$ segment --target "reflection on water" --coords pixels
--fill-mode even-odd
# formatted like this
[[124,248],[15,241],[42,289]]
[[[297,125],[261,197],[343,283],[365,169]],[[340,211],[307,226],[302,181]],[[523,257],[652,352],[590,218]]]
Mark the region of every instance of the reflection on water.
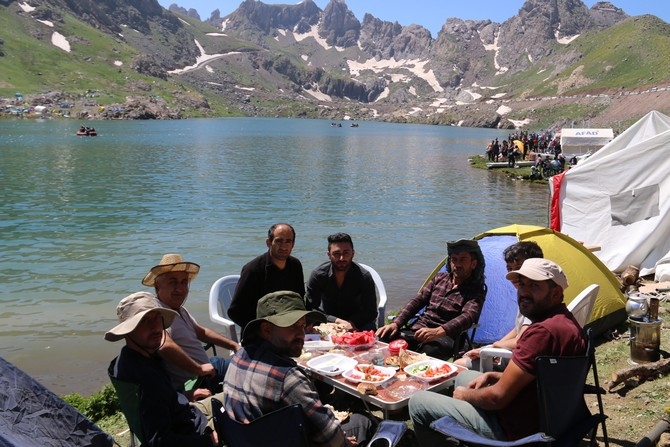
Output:
[[[381,274],[390,297],[390,310],[399,307],[412,295],[445,252],[444,240],[473,236],[489,229],[514,223],[546,225],[548,190],[508,180],[496,173],[469,168],[467,155],[481,153],[490,139],[507,137],[502,131],[362,122],[359,128],[332,128],[327,121],[271,119],[203,119],[178,121],[96,123],[99,137],[75,137],[79,123],[68,121],[0,121],[0,196],[2,200],[0,279],[2,310],[0,317],[0,355],[32,373],[57,392],[67,392],[88,382],[93,392],[105,381],[104,368],[121,346],[103,341],[102,334],[115,323],[115,307],[120,298],[142,288],[140,280],[165,252],[179,252],[203,268],[193,283],[187,306],[202,323],[209,324],[206,301],[209,287],[222,274],[238,273],[243,264],[264,250],[264,238],[268,227],[277,220],[291,222],[298,232],[294,254],[302,260],[307,274],[325,258],[327,235],[337,231],[349,231],[355,242],[357,259],[373,266]],[[55,362],[53,373],[45,366]]]

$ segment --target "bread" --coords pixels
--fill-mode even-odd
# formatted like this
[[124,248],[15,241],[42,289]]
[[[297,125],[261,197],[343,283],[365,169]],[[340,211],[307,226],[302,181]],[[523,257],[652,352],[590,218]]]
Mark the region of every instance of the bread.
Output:
[[428,358],[425,354],[416,354],[409,352],[401,348],[398,356],[399,360],[399,365],[400,369],[404,369],[407,366],[414,363],[424,360]]
[[361,394],[370,395],[377,395],[378,393],[376,388],[373,384],[367,383],[359,383],[357,387],[357,389]]
[[399,366],[400,364],[398,355],[390,355],[384,359],[384,363],[385,365],[394,366]]

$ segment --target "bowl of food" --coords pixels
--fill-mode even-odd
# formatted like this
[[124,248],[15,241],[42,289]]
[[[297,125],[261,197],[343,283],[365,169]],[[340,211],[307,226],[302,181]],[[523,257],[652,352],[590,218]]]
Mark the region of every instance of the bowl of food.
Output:
[[392,368],[373,365],[371,364],[358,364],[353,368],[344,372],[342,375],[346,380],[356,383],[366,383],[375,385],[379,385],[386,382],[395,376],[396,370]]
[[458,367],[453,364],[436,359],[429,359],[410,364],[403,369],[403,371],[410,376],[423,380],[430,381],[436,381],[455,376],[458,372]]
[[368,331],[362,331],[348,332],[341,335],[331,335],[331,339],[336,345],[357,350],[361,350],[368,349],[374,346],[376,342],[374,331],[370,330]]

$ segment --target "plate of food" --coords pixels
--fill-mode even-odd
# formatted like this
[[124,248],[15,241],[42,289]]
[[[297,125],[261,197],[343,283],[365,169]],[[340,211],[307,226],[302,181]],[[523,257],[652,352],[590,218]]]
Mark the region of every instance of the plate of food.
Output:
[[335,345],[331,340],[330,334],[325,336],[319,334],[306,334],[303,348],[305,351],[324,350],[328,350],[334,347]]
[[344,378],[352,382],[359,383],[364,383],[376,385],[384,383],[394,377],[396,370],[392,368],[378,366],[370,364],[356,364],[353,368],[346,371],[342,374]]
[[436,359],[428,359],[411,364],[405,367],[403,370],[406,374],[419,379],[430,381],[440,380],[449,377],[455,376],[458,372],[458,368],[456,365]]
[[356,350],[363,349],[370,349],[376,342],[375,333],[371,330],[367,331],[348,332],[340,335],[331,335],[332,342],[340,346],[351,348]]
[[356,366],[357,362],[355,359],[339,354],[335,354],[329,353],[313,358],[306,363],[307,367],[323,375],[330,376],[337,376],[348,370],[352,369]]

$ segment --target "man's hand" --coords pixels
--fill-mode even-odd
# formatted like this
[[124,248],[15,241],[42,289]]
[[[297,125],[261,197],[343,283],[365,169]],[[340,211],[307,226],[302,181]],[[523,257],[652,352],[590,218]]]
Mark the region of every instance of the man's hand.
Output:
[[199,368],[198,377],[214,376],[216,373],[214,366],[210,363],[204,363],[200,365],[199,364]]
[[469,351],[468,351],[462,356],[467,357],[473,360],[481,358],[480,357],[480,350],[478,347],[477,349],[473,349]]
[[414,338],[417,342],[422,343],[426,343],[437,339],[447,334],[442,327],[437,327],[435,328],[421,328],[417,330],[414,334]]
[[350,331],[355,330],[355,329],[351,323],[349,321],[338,318],[336,318],[335,323],[341,325],[348,331]]
[[398,325],[395,323],[391,323],[381,327],[377,330],[375,334],[378,338],[383,339],[391,339],[398,331]]
[[198,401],[206,398],[211,396],[212,394],[209,389],[203,388],[198,388],[193,390],[189,393],[187,393],[187,398],[192,402]]
[[348,446],[352,446],[354,447],[359,445],[355,436],[345,437],[346,443]]
[[501,376],[501,372],[489,372],[481,374],[467,384],[466,387],[470,389],[477,389],[492,385],[498,382]]

